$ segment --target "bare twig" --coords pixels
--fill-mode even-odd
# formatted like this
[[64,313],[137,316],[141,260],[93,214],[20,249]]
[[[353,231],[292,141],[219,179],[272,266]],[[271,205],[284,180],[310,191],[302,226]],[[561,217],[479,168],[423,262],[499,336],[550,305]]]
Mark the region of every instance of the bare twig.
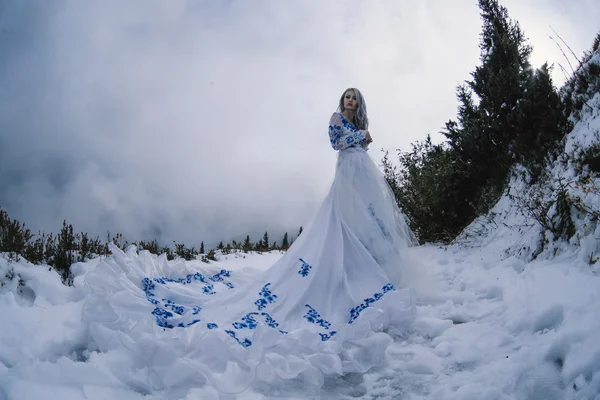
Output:
[[557,61],[557,64],[560,68],[563,73],[563,74],[565,77],[565,81],[568,81],[569,79],[568,73],[567,72],[563,66],[559,63]]
[[570,61],[566,55],[561,45],[550,35],[548,35],[551,40],[554,41],[569,64],[573,73],[574,75],[575,73],[575,71]]
[[556,35],[563,43],[568,48],[571,53],[579,63],[580,65],[581,63],[581,61],[573,51],[570,47],[555,30],[554,30],[551,25],[550,27],[552,30]]

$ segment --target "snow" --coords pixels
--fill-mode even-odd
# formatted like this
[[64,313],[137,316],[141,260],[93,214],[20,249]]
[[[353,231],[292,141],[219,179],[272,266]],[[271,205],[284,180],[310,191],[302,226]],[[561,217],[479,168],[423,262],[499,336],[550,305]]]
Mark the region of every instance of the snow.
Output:
[[[407,339],[394,342],[387,349],[385,365],[363,374],[327,377],[324,382],[295,379],[285,381],[274,377],[267,384],[255,385],[238,395],[222,397],[207,383],[168,392],[153,389],[152,378],[142,365],[133,366],[128,360],[126,345],[104,353],[97,352],[81,319],[81,306],[90,295],[82,279],[100,260],[74,265],[74,287],[64,287],[56,273],[43,266],[35,266],[24,261],[12,262],[0,257],[0,308],[4,322],[0,334],[0,399],[38,399],[42,398],[81,399],[221,399],[290,399],[313,398],[344,399],[356,398],[377,399],[549,399],[554,398],[593,399],[600,390],[600,343],[597,339],[600,328],[600,281],[589,268],[582,268],[572,253],[550,259],[525,262],[516,256],[506,256],[505,247],[507,239],[495,240],[479,247],[426,245],[410,249],[411,256],[425,261],[428,284],[419,291],[418,316]],[[208,266],[216,269],[225,268],[251,275],[269,267],[282,253],[229,254]],[[200,267],[201,261],[188,261],[184,267],[191,270]]]
[[[331,375],[322,380],[306,374],[299,378],[284,380],[274,376],[235,395],[221,395],[208,381],[198,382],[192,387],[181,386],[168,390],[155,387],[152,374],[145,365],[133,363],[128,354],[126,337],[115,337],[112,349],[100,353],[81,317],[82,306],[93,295],[84,283],[85,275],[99,265],[101,258],[73,265],[74,286],[63,286],[57,273],[47,266],[31,265],[25,260],[9,261],[7,255],[0,255],[0,400],[57,398],[63,400],[146,399],[225,400],[304,399],[362,399],[503,400],[600,399],[600,262],[594,262],[600,252],[600,227],[594,219],[580,213],[572,213],[577,234],[569,242],[552,240],[537,222],[524,213],[514,194],[521,196],[536,190],[546,201],[556,195],[556,188],[529,186],[525,174],[516,174],[511,180],[508,191],[488,214],[477,218],[450,247],[430,244],[409,249],[409,259],[420,260],[422,272],[417,290],[419,311],[407,338],[398,339],[387,348],[383,365],[362,374]],[[593,107],[582,116],[566,139],[564,157],[550,166],[549,173],[555,179],[578,179],[575,161],[582,150],[600,142],[600,93],[588,101]],[[231,270],[249,280],[281,257],[281,252],[222,255],[208,266],[200,261],[170,261],[174,274],[209,268]],[[568,186],[568,193],[592,209],[600,210],[599,188],[600,178],[592,176],[586,184]],[[192,367],[182,360],[174,367],[173,376],[185,374]],[[161,347],[154,343],[147,343],[150,352]],[[107,320],[117,318],[107,313]]]

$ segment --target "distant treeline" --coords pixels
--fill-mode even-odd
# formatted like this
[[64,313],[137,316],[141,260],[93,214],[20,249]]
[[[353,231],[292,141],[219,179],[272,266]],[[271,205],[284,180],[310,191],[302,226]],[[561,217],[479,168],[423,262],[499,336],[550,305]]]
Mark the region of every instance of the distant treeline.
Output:
[[[7,253],[9,258],[18,261],[21,257],[34,264],[45,264],[54,268],[66,284],[71,284],[70,266],[76,262],[84,262],[99,256],[110,254],[108,243],[112,243],[123,250],[132,244],[137,246],[141,250],[146,250],[153,254],[160,255],[165,254],[168,260],[172,260],[178,257],[187,260],[200,259],[205,262],[216,261],[217,252],[224,255],[238,252],[247,253],[252,251],[259,252],[266,252],[276,250],[286,251],[295,239],[286,232],[279,243],[271,240],[266,230],[262,238],[253,243],[248,234],[244,241],[219,242],[216,248],[206,251],[203,240],[197,247],[188,247],[183,243],[174,242],[173,247],[160,245],[157,240],[130,242],[124,239],[122,234],[112,235],[108,232],[105,239],[93,238],[86,233],[75,233],[72,225],[64,221],[58,234],[39,232],[35,235],[27,228],[25,224],[15,219],[11,219],[6,211],[0,208],[0,253]],[[296,238],[303,232],[300,226]]]

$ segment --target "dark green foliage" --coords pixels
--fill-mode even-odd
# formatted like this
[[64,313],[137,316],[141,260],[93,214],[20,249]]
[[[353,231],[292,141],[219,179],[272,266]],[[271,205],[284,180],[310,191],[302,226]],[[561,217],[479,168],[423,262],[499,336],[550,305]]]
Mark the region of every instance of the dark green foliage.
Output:
[[528,168],[534,181],[539,177],[545,165],[545,157],[555,151],[559,142],[564,136],[568,130],[572,128],[564,112],[564,107],[560,98],[552,83],[548,67],[545,63],[541,68],[530,74],[527,79],[527,90],[519,103],[519,110],[516,123],[516,134],[509,146],[511,151],[515,156],[516,161]]
[[552,222],[552,231],[555,235],[555,239],[569,239],[575,234],[575,227],[571,215],[571,206],[566,186],[565,185],[561,185],[557,192],[556,205],[556,212],[555,217]]
[[76,248],[75,238],[72,225],[67,225],[66,220],[63,223],[62,229],[57,237],[57,241],[56,254],[54,258],[53,265],[55,269],[60,275],[63,281],[67,284],[72,284],[72,279],[70,273],[70,267],[76,260],[75,254]]
[[159,244],[156,240],[152,240],[150,241],[140,241],[138,245],[140,249],[149,251],[150,253],[155,254],[160,254],[160,248]]
[[161,251],[157,254],[163,255],[161,254],[165,254],[167,259],[168,260],[170,261],[175,259],[176,255],[169,247],[165,246],[160,250]]
[[[122,234],[117,234],[113,236],[107,231],[106,242],[101,241],[98,237],[92,239],[86,233],[74,234],[73,226],[63,221],[62,229],[58,235],[39,233],[36,238],[25,226],[18,221],[10,219],[7,212],[0,208],[0,253],[6,253],[15,260],[24,256],[28,261],[38,264],[45,263],[53,267],[59,273],[65,284],[69,285],[73,283],[70,268],[73,263],[86,261],[96,256],[109,254],[108,243],[111,242],[123,250],[130,244],[124,239]],[[217,261],[215,249],[210,249],[208,253],[204,255],[204,242],[201,242],[199,253],[193,248],[188,248],[182,243],[174,243],[174,251],[166,246],[160,247],[157,240],[134,242],[140,250],[146,250],[157,255],[165,255],[168,261],[179,257],[189,261],[195,259],[201,253],[203,262]],[[244,243],[234,240],[225,244],[221,241],[217,247],[224,254],[230,254],[239,251],[249,252],[254,249],[258,251],[267,251],[279,249],[276,242],[269,244],[268,234],[266,231],[263,238],[254,245],[247,234]]]
[[44,260],[44,246],[45,242],[43,234],[39,233],[36,239],[32,243],[31,241],[27,244],[24,256],[28,261],[34,264],[41,264]]
[[[526,193],[509,193],[509,197],[518,205],[523,213],[537,222],[542,228],[544,232],[548,231],[552,233],[554,240],[569,240],[575,233],[575,227],[571,213],[573,206],[577,207],[577,203],[573,202],[568,193],[568,188],[572,183],[565,183],[561,180],[556,188],[552,184],[532,186],[534,189]],[[542,190],[550,189],[555,194],[550,199],[546,200]],[[536,251],[534,258],[542,251],[547,242],[543,239],[541,248]],[[594,210],[580,210],[580,211],[592,214]]]
[[428,135],[425,141],[415,143],[411,152],[401,153],[399,156],[401,167],[399,171],[392,167],[385,156],[384,161],[388,166],[384,168],[386,177],[397,197],[399,207],[407,214],[412,229],[421,242],[446,242],[453,239],[467,222],[463,218],[473,213],[473,206],[457,195],[461,182],[461,175],[462,170],[457,162],[456,153],[442,145],[434,145]]
[[448,121],[442,133],[447,140],[442,144],[434,145],[429,138],[413,145],[412,151],[399,154],[400,169],[393,168],[386,153],[384,157],[384,172],[400,206],[407,214],[411,227],[420,241],[451,241],[479,215],[487,212],[498,200],[506,187],[510,173],[517,162],[529,169],[531,178],[537,179],[543,170],[547,156],[555,149],[570,127],[564,110],[564,106],[552,83],[547,64],[535,71],[530,67],[529,58],[532,49],[517,21],[511,20],[506,9],[498,4],[498,0],[479,0],[483,25],[480,43],[481,63],[471,75],[472,79],[457,88],[459,104],[457,119]]
[[78,262],[83,262],[87,260],[90,255],[90,245],[88,235],[85,233],[81,233],[79,237],[80,237],[79,243]]
[[174,242],[175,248],[174,254],[179,257],[184,259],[188,261],[193,260],[196,258],[197,253],[194,247],[190,248],[188,248],[182,243],[178,243]]
[[244,253],[247,253],[252,250],[252,244],[250,241],[249,235],[247,235],[242,246],[242,249]]
[[33,236],[30,231],[30,230],[25,227],[25,224],[21,224],[19,221],[10,219],[7,212],[1,209],[0,210],[0,252],[7,252],[10,258],[18,261],[20,256],[26,253],[25,252],[27,244]]
[[202,261],[206,262],[213,261],[217,261],[216,258],[216,254],[214,249],[211,249],[206,255],[202,257]]
[[282,240],[281,248],[282,250],[286,250],[288,249],[290,245],[289,246],[288,234],[286,231],[285,233]]
[[56,237],[51,233],[45,237],[44,259],[48,265],[52,265],[54,258],[56,254]]

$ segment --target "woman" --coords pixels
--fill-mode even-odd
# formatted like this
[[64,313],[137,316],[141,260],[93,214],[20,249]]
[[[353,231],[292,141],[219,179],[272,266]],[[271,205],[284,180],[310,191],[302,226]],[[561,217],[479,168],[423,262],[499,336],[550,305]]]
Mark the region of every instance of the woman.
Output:
[[404,257],[405,249],[415,241],[386,182],[365,150],[371,141],[364,99],[358,89],[347,89],[340,99],[339,110],[331,116],[329,134],[332,147],[339,151],[334,183],[314,219],[284,255],[257,279],[238,284],[235,271],[189,271],[185,263],[168,264],[165,259],[132,249],[126,254],[112,246],[113,257],[108,259],[85,278],[96,294],[84,306],[84,320],[89,323],[93,342],[103,351],[125,347],[131,351],[132,368],[144,369],[151,376],[155,388],[180,388],[209,382],[219,390],[231,393],[241,391],[255,379],[294,378],[300,375],[318,381],[323,375],[365,371],[383,360],[385,348],[393,341],[390,335],[404,335],[414,317],[414,307],[405,272],[411,267]]

